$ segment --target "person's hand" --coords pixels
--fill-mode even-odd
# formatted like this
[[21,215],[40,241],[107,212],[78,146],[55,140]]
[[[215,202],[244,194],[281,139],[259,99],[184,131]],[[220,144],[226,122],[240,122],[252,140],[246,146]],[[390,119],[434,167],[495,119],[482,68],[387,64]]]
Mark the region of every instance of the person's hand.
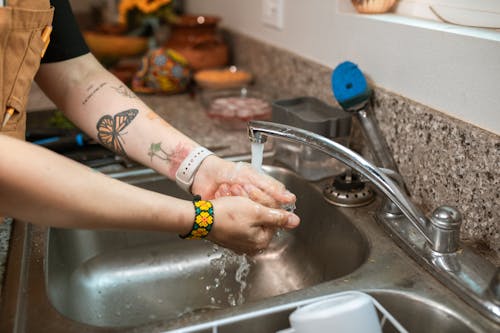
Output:
[[296,200],[295,195],[288,191],[282,183],[263,173],[256,171],[250,164],[241,162],[235,163],[227,161],[213,155],[206,158],[201,165],[196,174],[192,187],[192,193],[200,195],[203,199],[208,200],[225,196],[239,196],[246,197],[267,207],[280,208],[294,204]]
[[292,213],[279,209],[275,209],[264,206],[247,198],[241,197],[222,197],[211,201],[214,208],[214,224],[207,238],[215,243],[239,253],[243,253],[254,254],[268,247],[277,228],[291,229],[297,227],[300,222],[299,217]]

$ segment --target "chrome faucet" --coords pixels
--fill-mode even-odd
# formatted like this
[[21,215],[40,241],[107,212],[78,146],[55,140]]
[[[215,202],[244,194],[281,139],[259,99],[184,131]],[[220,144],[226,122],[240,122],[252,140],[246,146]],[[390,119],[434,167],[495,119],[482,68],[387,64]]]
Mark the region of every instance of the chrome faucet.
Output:
[[383,207],[391,207],[396,206],[400,211],[392,209],[382,209],[377,215],[377,219],[380,224],[389,230],[399,244],[416,260],[427,267],[435,276],[472,306],[483,314],[497,323],[500,323],[500,302],[498,298],[498,292],[499,274],[494,265],[459,242],[459,236],[461,221],[461,214],[452,207],[444,206],[437,208],[428,219],[412,202],[404,190],[391,179],[390,172],[375,166],[358,154],[342,145],[329,139],[309,131],[276,123],[261,121],[251,121],[248,126],[248,135],[252,142],[264,143],[269,135],[309,146],[319,150],[347,165],[367,179],[390,199],[390,204],[386,203]]

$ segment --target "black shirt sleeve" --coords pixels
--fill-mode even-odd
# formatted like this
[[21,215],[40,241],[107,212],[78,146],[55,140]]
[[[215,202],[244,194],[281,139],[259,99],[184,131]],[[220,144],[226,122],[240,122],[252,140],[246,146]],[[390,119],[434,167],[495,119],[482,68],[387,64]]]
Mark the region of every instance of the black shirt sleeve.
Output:
[[46,52],[41,61],[43,63],[48,63],[61,61],[70,59],[90,52],[88,47],[85,42],[75,18],[68,0],[51,0],[51,5],[55,8],[53,22],[52,26],[53,28],[50,38],[50,42]]

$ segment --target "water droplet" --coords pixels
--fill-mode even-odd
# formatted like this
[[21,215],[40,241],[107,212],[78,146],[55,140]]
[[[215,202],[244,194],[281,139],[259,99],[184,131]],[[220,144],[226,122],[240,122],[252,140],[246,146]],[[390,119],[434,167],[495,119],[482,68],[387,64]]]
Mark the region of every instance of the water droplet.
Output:
[[231,293],[230,293],[227,298],[228,304],[231,306],[236,306],[236,301],[233,294]]

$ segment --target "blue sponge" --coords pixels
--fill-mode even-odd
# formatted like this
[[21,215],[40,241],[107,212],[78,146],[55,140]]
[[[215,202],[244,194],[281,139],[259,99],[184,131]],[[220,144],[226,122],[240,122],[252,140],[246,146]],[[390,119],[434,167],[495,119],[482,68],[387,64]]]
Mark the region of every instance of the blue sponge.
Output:
[[371,91],[363,74],[353,62],[345,61],[337,66],[334,70],[331,77],[332,89],[335,97],[340,105],[347,111],[356,110],[363,107],[369,99],[371,95]]

